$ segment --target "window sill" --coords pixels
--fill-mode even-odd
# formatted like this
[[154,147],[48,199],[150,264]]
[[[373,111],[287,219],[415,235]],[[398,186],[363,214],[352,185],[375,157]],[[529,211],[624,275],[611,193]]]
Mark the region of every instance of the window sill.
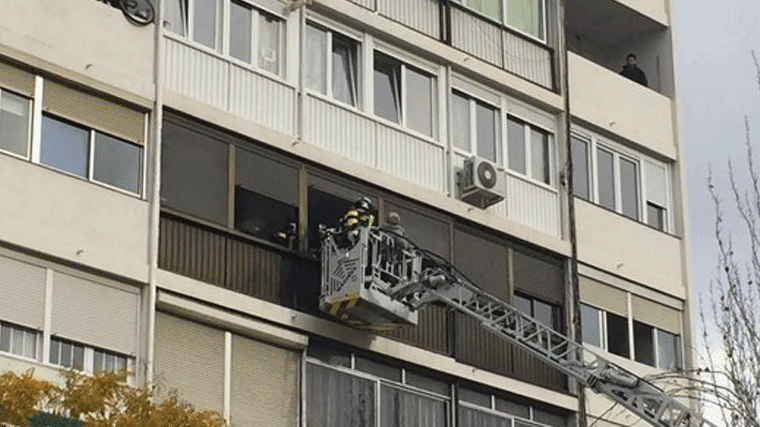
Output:
[[89,184],[94,185],[119,194],[137,199],[145,202],[145,198],[140,194],[126,190],[92,179],[71,173],[43,163],[36,163],[29,161],[29,163],[35,166],[41,167],[50,171],[61,174],[68,177],[76,179]]
[[580,196],[574,195],[575,200],[581,200],[589,204],[601,209],[605,211],[641,225],[659,233],[678,239],[681,237],[667,230],[662,230],[658,228],[652,226],[642,221],[637,219],[633,219],[621,213],[584,198]]

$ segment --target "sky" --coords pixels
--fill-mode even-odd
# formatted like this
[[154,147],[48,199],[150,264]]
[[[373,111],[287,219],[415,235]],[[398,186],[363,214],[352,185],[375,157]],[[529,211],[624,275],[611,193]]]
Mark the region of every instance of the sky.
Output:
[[[719,193],[728,201],[727,162],[729,156],[737,166],[746,159],[744,145],[744,115],[748,117],[754,145],[760,148],[760,93],[752,58],[753,48],[760,57],[760,0],[674,0],[678,66],[678,83],[682,138],[685,149],[691,240],[691,280],[694,297],[705,296],[710,280],[716,276],[716,248],[714,234],[714,206],[707,189],[708,168],[712,169]],[[734,224],[735,218],[728,217]]]

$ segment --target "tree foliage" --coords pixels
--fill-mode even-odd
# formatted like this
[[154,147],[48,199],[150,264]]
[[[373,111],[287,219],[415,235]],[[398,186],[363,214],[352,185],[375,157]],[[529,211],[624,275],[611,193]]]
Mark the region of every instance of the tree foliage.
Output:
[[77,371],[69,370],[61,371],[61,383],[57,384],[35,378],[30,370],[20,375],[8,370],[0,376],[0,422],[22,427],[29,426],[30,419],[42,411],[52,414],[82,421],[84,427],[223,427],[227,425],[223,417],[217,411],[198,411],[191,405],[180,401],[176,393],[172,393],[158,403],[153,391],[143,388],[132,388],[125,383],[127,372],[112,372],[89,376]]

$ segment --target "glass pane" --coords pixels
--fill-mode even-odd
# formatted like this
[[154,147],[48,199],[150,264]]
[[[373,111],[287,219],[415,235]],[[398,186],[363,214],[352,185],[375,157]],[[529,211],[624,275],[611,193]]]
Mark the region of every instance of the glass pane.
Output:
[[501,7],[501,0],[465,0],[465,4],[469,7],[480,12],[481,13],[494,19],[501,22],[502,18]]
[[115,366],[115,362],[116,356],[112,354],[105,354],[104,359],[105,359],[104,368],[105,372],[110,372],[114,371]]
[[480,103],[476,103],[476,122],[477,124],[476,137],[478,148],[478,155],[491,161],[497,163],[501,163],[501,159],[498,155],[498,144],[500,140],[500,131],[499,127],[497,109],[493,107]]
[[629,357],[628,323],[626,318],[609,312],[606,313],[607,325],[607,344],[609,352],[615,354],[625,357]]
[[525,127],[523,123],[510,117],[508,120],[508,153],[509,169],[522,174],[526,174],[526,162],[525,131]]
[[626,216],[632,219],[638,219],[639,215],[638,200],[639,200],[638,189],[638,173],[637,164],[621,157],[620,162],[620,169],[622,213]]
[[654,340],[654,328],[650,326],[634,320],[634,334],[635,356],[636,361],[650,365],[655,367]]
[[40,162],[73,174],[83,177],[87,177],[87,172],[89,137],[89,131],[84,128],[70,124],[48,116],[43,116],[41,141]]
[[424,427],[437,427],[446,425],[446,405],[444,402],[414,393],[387,386],[381,386],[381,427],[405,427],[409,426]]
[[135,193],[140,193],[140,185],[142,154],[142,148],[119,139],[96,132],[94,153],[93,176],[95,180]]
[[25,339],[23,355],[30,358],[36,358],[37,334],[29,331],[25,331]]
[[524,314],[532,317],[533,315],[532,300],[515,294],[514,299],[515,308]]
[[218,7],[217,0],[194,0],[194,7],[195,5],[193,24],[193,39],[197,42],[213,49],[216,49],[216,35]]
[[457,396],[460,401],[466,402],[477,405],[487,408],[491,408],[491,395],[489,394],[483,393],[465,388],[459,387],[457,390]]
[[305,55],[306,63],[304,67],[304,78],[306,87],[312,89],[326,95],[326,87],[327,75],[326,62],[327,34],[322,30],[311,25],[307,25],[305,37]]
[[679,336],[661,330],[657,330],[658,365],[658,367],[667,370],[675,370],[681,368],[680,355],[680,341]]
[[647,221],[649,225],[659,230],[664,231],[665,229],[665,209],[648,202],[647,205]]
[[546,426],[559,427],[565,427],[567,424],[566,417],[562,415],[537,408],[534,407],[533,414],[533,420],[542,424]]
[[11,328],[11,347],[10,352],[19,355],[23,355],[24,347],[24,331],[16,328]]
[[401,68],[400,63],[383,54],[376,52],[374,58],[374,113],[377,115],[393,122],[400,123],[400,114],[401,110],[400,103],[400,72]]
[[260,68],[274,74],[280,74],[280,30],[280,20],[272,16],[261,13],[259,15],[259,59],[258,64]]
[[186,23],[187,17],[187,4],[186,0],[167,0],[165,3],[165,11],[164,28],[181,36],[187,36],[187,27]]
[[375,382],[332,370],[322,366],[307,364],[306,373],[307,390],[306,395],[306,404],[309,409],[306,413],[307,425],[311,427],[337,427],[374,426],[376,417],[375,407],[376,397],[376,387]]
[[602,345],[601,338],[600,321],[599,323],[600,310],[581,303],[581,323],[583,342],[591,344],[601,348]]
[[533,317],[541,323],[547,326],[554,328],[555,326],[555,320],[553,314],[553,307],[550,305],[541,301],[535,300],[533,301],[534,309],[534,313]]
[[23,156],[27,156],[29,136],[29,116],[30,104],[29,100],[6,91],[2,91],[2,96],[0,99],[0,149]]
[[127,368],[127,361],[125,357],[119,356],[115,356],[114,367],[114,371],[119,371],[123,370]]
[[531,136],[532,178],[550,185],[550,162],[549,139],[547,133],[535,129],[531,129]]
[[84,347],[80,345],[74,345],[73,348],[72,364],[71,367],[79,370],[83,370],[83,359]]
[[453,142],[454,147],[461,149],[471,153],[470,143],[471,139],[470,128],[470,99],[456,92],[452,93],[452,121],[451,125]]
[[447,396],[451,394],[450,385],[445,382],[430,378],[426,376],[416,374],[407,370],[405,377],[406,384],[420,388],[438,394]]
[[247,63],[251,63],[252,19],[252,12],[250,8],[236,2],[230,2],[230,18],[229,43],[230,55]]
[[530,418],[530,409],[529,405],[512,401],[508,399],[497,397],[496,400],[496,410],[509,414],[521,417],[528,419]]
[[400,382],[401,380],[401,369],[396,367],[390,366],[358,356],[355,359],[355,369],[364,372],[393,381]]
[[573,173],[573,190],[575,195],[586,200],[590,199],[589,173],[588,156],[588,146],[587,142],[576,137],[571,137],[572,149]]
[[497,415],[462,406],[459,406],[458,415],[458,427],[511,427],[511,419]]
[[435,124],[436,120],[435,113],[435,78],[429,75],[422,73],[407,67],[406,95],[407,107],[407,126],[411,129],[418,131],[429,136],[434,136]]
[[598,196],[598,204],[614,211],[615,207],[614,172],[613,165],[613,154],[605,150],[597,149],[597,174]]
[[11,328],[7,326],[3,325],[0,329],[0,351],[10,352],[11,334]]
[[507,25],[522,31],[538,38],[543,38],[543,0],[506,0],[507,6]]
[[93,370],[95,374],[101,373],[102,372],[104,367],[103,363],[104,353],[100,351],[96,350],[94,352]]
[[50,345],[50,349],[49,360],[51,364],[59,364],[60,341],[53,339],[51,339]]
[[334,98],[349,105],[356,106],[357,95],[357,61],[358,43],[352,40],[334,34],[332,51],[333,95]]
[[60,346],[60,365],[67,367],[71,367],[72,361],[72,346],[70,343],[62,342]]
[[[298,171],[294,168],[243,149],[237,149],[236,154],[235,203],[235,228],[244,232],[290,248],[294,248],[297,235],[298,211]],[[272,177],[279,178],[274,181]]]

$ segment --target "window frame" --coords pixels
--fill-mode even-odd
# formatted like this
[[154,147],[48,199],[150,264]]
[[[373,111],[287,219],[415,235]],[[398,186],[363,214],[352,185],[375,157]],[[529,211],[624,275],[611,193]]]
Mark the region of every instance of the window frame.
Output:
[[[440,139],[440,114],[441,110],[440,79],[439,66],[430,65],[397,52],[393,49],[382,44],[376,43],[369,55],[373,63],[366,67],[368,71],[372,69],[371,88],[366,91],[372,95],[372,102],[367,102],[367,109],[374,119],[380,121],[385,124],[401,128],[405,131],[438,143]],[[374,78],[377,64],[376,57],[378,53],[397,63],[399,68],[398,98],[397,105],[399,118],[398,122],[386,118],[376,113],[376,87]],[[409,121],[408,79],[407,75],[410,69],[414,72],[425,75],[430,78],[431,111],[430,120],[432,135],[427,134],[410,126]]]
[[540,10],[539,35],[536,35],[526,32],[519,28],[509,25],[509,14],[507,0],[498,0],[498,4],[500,9],[498,19],[470,6],[468,0],[454,0],[469,11],[492,22],[496,22],[502,26],[525,37],[539,42],[543,44],[548,44],[548,31],[547,4],[546,0],[535,0],[539,5]]
[[[0,350],[0,354],[4,354],[11,355],[29,360],[39,360],[42,335],[42,331],[5,321],[0,321],[0,337],[2,333],[2,329],[7,328],[10,330],[9,345],[8,350]],[[20,352],[15,351],[13,336],[16,331],[22,332],[22,348]],[[33,356],[26,356],[26,348],[29,343],[28,340],[31,335],[32,336]]]
[[[468,140],[469,150],[465,150],[455,145],[454,140],[454,132],[451,132],[452,146],[455,152],[469,156],[474,155],[495,163],[501,168],[504,168],[504,159],[505,155],[504,140],[504,115],[502,109],[501,102],[494,102],[483,97],[475,95],[471,92],[456,85],[452,85],[450,93],[450,98],[449,107],[452,111],[452,118],[451,123],[454,124],[453,109],[454,97],[466,98],[468,105],[468,114],[469,136]],[[477,114],[479,104],[493,109],[494,115],[494,127],[495,131],[494,138],[494,160],[488,158],[479,152],[478,135],[478,118]]]
[[[311,94],[327,98],[339,103],[341,106],[357,110],[362,110],[365,99],[363,86],[364,80],[363,72],[364,46],[360,36],[344,29],[336,29],[337,25],[331,23],[327,25],[323,19],[317,19],[312,15],[308,15],[304,28],[312,27],[323,32],[325,36],[325,42],[323,59],[325,63],[324,77],[325,93],[309,87],[304,81],[304,89]],[[333,64],[333,49],[336,37],[351,41],[355,48],[355,68],[353,72],[353,104],[345,102],[334,96],[334,82],[335,74]],[[306,56],[307,43],[303,42],[301,57],[303,58],[302,65],[308,64]],[[306,37],[306,29],[303,36]]]
[[[67,171],[50,164],[42,162],[37,154],[35,163],[70,176],[79,178],[131,196],[142,198],[145,193],[146,180],[145,177],[145,168],[147,152],[145,146],[129,141],[125,139],[64,117],[54,113],[43,112],[40,117],[40,123],[45,118],[51,119],[69,126],[80,128],[87,131],[88,136],[87,141],[86,171],[85,176],[81,176],[75,173]],[[137,179],[138,179],[136,192],[95,179],[95,160],[96,140],[98,134],[108,137],[135,148],[139,149]],[[39,146],[36,151],[40,153],[43,143],[42,128],[40,128]]]
[[[508,174],[522,178],[531,182],[551,189],[556,191],[557,182],[556,165],[557,158],[555,136],[554,132],[526,118],[522,115],[509,110],[506,115],[506,126],[507,128],[505,137],[506,141],[506,150],[504,150],[504,167]],[[525,173],[512,169],[509,159],[510,155],[510,147],[513,142],[509,137],[509,127],[510,118],[517,122],[521,122],[523,126],[523,139],[522,143],[524,149]],[[548,163],[548,169],[547,174],[549,183],[534,177],[532,152],[533,148],[533,129],[545,134],[547,138],[546,147],[546,160]]]
[[[587,180],[589,187],[589,199],[575,193],[574,196],[621,215],[627,218],[662,232],[671,233],[674,228],[672,210],[671,178],[669,173],[672,165],[654,159],[645,155],[617,145],[592,133],[573,129],[571,133],[572,137],[586,144]],[[613,174],[614,208],[610,209],[600,203],[600,191],[601,185],[598,170],[599,161],[598,156],[598,150],[603,150],[613,155]],[[636,188],[637,218],[633,218],[623,213],[623,202],[621,168],[621,161],[629,161],[636,165]],[[648,193],[647,180],[648,164],[663,170],[664,188],[666,206],[652,199]],[[649,205],[658,208],[663,214],[662,228],[650,224],[649,211]]]
[[4,92],[7,92],[12,95],[26,100],[28,110],[26,139],[25,154],[20,154],[4,149],[0,144],[0,153],[10,155],[22,159],[29,159],[31,152],[33,128],[34,117],[35,113],[34,108],[34,100],[29,97],[5,88],[0,86],[0,116],[2,113],[1,103]]

